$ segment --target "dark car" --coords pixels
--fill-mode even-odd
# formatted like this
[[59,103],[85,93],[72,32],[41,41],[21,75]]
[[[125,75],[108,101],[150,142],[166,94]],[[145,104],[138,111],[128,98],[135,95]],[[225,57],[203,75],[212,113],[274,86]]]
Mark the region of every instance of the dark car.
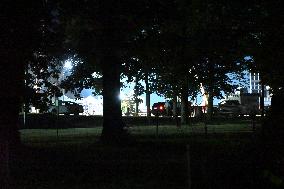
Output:
[[159,103],[155,103],[153,104],[151,113],[157,116],[157,115],[160,116],[166,116],[167,114],[166,103],[164,102],[157,102]]
[[219,105],[219,113],[218,111],[219,115],[221,115],[231,117],[236,117],[240,114],[241,110],[241,106],[239,102],[240,101],[234,100],[226,100],[228,101],[221,102]]

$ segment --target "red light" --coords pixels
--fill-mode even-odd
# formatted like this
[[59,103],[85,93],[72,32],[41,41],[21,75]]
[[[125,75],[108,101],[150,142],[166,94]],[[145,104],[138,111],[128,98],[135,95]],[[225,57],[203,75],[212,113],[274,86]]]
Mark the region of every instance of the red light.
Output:
[[163,106],[160,106],[159,109],[162,110],[163,110]]

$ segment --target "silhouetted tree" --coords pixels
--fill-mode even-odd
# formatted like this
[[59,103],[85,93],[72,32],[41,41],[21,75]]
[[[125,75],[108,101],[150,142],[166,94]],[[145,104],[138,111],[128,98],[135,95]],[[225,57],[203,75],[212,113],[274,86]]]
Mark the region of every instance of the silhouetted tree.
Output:
[[[1,111],[0,112],[0,184],[2,188],[8,187],[10,162],[15,161],[15,155],[20,143],[20,140],[18,132],[18,124],[20,107],[24,100],[23,97],[25,92],[24,87],[25,68],[29,61],[31,61],[34,53],[43,52],[45,47],[43,39],[43,27],[47,27],[43,23],[44,19],[49,24],[49,8],[45,1],[32,1],[24,2],[15,0],[17,1],[5,1],[1,2],[0,11],[1,28],[0,39],[1,40],[0,47],[1,64],[0,65],[1,78],[0,85],[1,89],[0,96]],[[41,69],[46,65],[46,61],[40,61]]]
[[122,71],[123,58],[130,46],[131,41],[135,40],[137,33],[142,31],[144,20],[151,16],[152,10],[156,6],[154,3],[146,1],[120,1],[109,0],[105,1],[72,1],[67,3],[62,1],[60,7],[64,10],[62,20],[65,24],[66,28],[66,43],[69,49],[75,52],[83,61],[85,66],[92,68],[90,71],[95,72],[100,72],[102,75],[102,84],[103,104],[104,108],[103,112],[104,116],[102,136],[102,141],[121,141],[125,135],[124,124],[122,120],[121,105],[119,97],[120,89],[120,78]]

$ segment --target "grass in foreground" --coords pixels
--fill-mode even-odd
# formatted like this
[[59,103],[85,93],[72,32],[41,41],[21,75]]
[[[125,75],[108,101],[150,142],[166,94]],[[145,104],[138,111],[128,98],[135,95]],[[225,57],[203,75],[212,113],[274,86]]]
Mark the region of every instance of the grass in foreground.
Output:
[[[260,180],[257,157],[258,153],[255,141],[250,132],[236,132],[240,129],[249,129],[248,125],[238,125],[239,129],[231,125],[224,125],[214,126],[216,131],[208,129],[209,133],[206,137],[202,132],[194,132],[198,130],[202,131],[203,125],[196,125],[191,128],[184,127],[180,128],[173,126],[159,126],[159,137],[156,138],[156,126],[140,127],[130,127],[131,134],[137,141],[125,146],[114,146],[104,145],[98,142],[101,128],[76,129],[66,129],[58,130],[58,136],[56,130],[21,130],[22,140],[25,146],[20,156],[20,160],[15,165],[12,170],[17,188],[30,188],[45,189],[50,188],[54,189],[59,188],[81,189],[90,188],[157,188],[188,188],[188,164],[186,145],[190,145],[190,157],[192,188],[231,188],[265,188],[267,183]],[[220,132],[230,128],[230,132]]]
[[[24,144],[31,145],[49,145],[61,143],[92,143],[98,140],[102,131],[102,127],[97,127],[93,128],[81,128],[55,129],[24,129],[20,131],[22,140]],[[132,137],[139,139],[146,138],[147,140],[159,138],[170,138],[183,139],[193,135],[200,134],[206,134],[205,128],[205,124],[200,122],[190,126],[188,125],[184,125],[180,127],[176,127],[175,125],[158,125],[158,131],[156,125],[148,126],[137,126],[129,127],[128,129]],[[238,123],[214,124],[206,125],[207,133],[210,134],[238,133],[243,132],[249,133],[253,131],[252,130],[250,123],[244,122],[246,123]]]

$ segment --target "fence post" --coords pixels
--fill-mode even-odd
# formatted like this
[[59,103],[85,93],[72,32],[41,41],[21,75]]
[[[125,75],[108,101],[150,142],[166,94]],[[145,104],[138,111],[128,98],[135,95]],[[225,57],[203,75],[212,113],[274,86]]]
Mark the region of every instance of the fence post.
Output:
[[251,114],[252,122],[252,127],[253,133],[256,129],[256,123],[255,116],[256,118],[255,114]]
[[158,138],[158,133],[159,119],[159,114],[157,112],[156,117],[156,138]]
[[190,147],[188,143],[186,146],[187,165],[187,170],[188,184],[188,189],[191,189],[192,182],[191,179],[191,173],[190,158]]
[[207,116],[202,117],[204,118],[204,123],[205,135],[207,136],[208,131],[207,122],[207,118],[208,120]]

